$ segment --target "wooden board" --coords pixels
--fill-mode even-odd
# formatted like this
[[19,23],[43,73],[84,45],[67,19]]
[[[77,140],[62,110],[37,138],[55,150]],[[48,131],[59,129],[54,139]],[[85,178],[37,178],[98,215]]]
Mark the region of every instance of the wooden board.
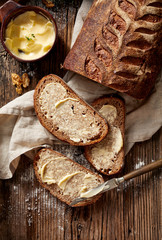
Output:
[[[72,239],[91,240],[91,239],[98,240],[102,239],[113,240],[160,240],[161,193],[160,190],[161,179],[160,170],[156,170],[145,175],[141,176],[122,185],[118,188],[106,193],[96,204],[80,208],[72,208],[61,202],[40,186],[34,175],[32,161],[26,157],[22,155],[20,163],[12,179],[0,181],[0,240],[32,240],[36,239],[43,240],[50,240],[63,239],[68,240]],[[67,1],[65,0],[55,1],[55,7],[49,10],[55,18],[58,25],[59,39],[56,47],[47,58],[37,63],[29,64],[19,63],[8,55],[0,44],[0,64],[1,68],[0,75],[0,107],[18,96],[11,82],[11,73],[13,72],[21,74],[27,70],[31,79],[31,84],[24,92],[34,89],[38,81],[45,75],[52,73],[56,74],[62,77],[65,73],[60,66],[69,50],[72,32],[76,14],[81,2],[76,0]],[[162,157],[162,131],[158,131],[150,140],[135,145],[126,158],[124,170],[119,176],[129,172],[141,166],[152,162]],[[54,146],[54,149],[66,154],[70,157],[87,167],[90,167],[83,155],[83,149],[70,146]],[[22,1],[22,3],[40,6],[45,8],[41,1],[32,0],[34,1]],[[5,1],[0,1],[1,6]]]

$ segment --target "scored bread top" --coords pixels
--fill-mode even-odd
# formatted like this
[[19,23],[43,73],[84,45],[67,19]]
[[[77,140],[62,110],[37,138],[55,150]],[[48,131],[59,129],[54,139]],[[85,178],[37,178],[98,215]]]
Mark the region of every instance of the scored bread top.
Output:
[[34,97],[34,104],[35,110],[40,121],[43,126],[54,135],[61,140],[69,143],[73,145],[87,145],[95,143],[101,141],[107,134],[108,130],[108,126],[106,120],[102,117],[91,107],[80,98],[78,96],[72,89],[68,87],[66,83],[59,77],[51,74],[52,75],[45,76],[38,84],[35,90]]
[[124,103],[121,99],[114,97],[105,97],[97,99],[93,104],[92,104],[96,110],[97,109],[107,120],[109,125],[109,132],[105,138],[99,143],[95,144],[94,145],[85,147],[85,156],[88,161],[99,171],[104,174],[109,175],[115,174],[116,173],[120,171],[123,166],[124,162],[124,134],[125,112],[125,108]]
[[[34,160],[34,167],[36,176],[43,187],[49,190],[51,194],[52,194],[58,198],[62,201],[70,204],[75,198],[80,197],[81,194],[95,187],[104,182],[103,178],[97,174],[87,169],[68,158],[60,153],[50,149],[41,149],[37,154]],[[81,203],[74,206],[81,206],[89,204],[94,202],[101,196],[97,196],[89,201],[80,202]]]
[[143,99],[148,95],[154,84],[161,65],[162,43],[161,45],[162,33],[161,4],[159,0],[101,0],[103,1],[95,0],[85,20],[81,31],[74,45],[67,56],[64,63],[63,67],[87,77],[104,85],[112,88],[120,92],[124,92],[136,98]]

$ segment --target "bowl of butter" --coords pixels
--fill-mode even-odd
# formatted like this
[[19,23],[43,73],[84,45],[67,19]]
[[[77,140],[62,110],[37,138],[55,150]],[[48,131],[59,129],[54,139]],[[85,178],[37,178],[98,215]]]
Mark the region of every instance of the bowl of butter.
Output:
[[8,53],[13,57],[19,61],[24,62],[31,62],[39,60],[46,56],[51,50],[54,46],[56,42],[57,36],[57,26],[55,20],[49,12],[42,8],[34,6],[23,6],[15,2],[10,0],[3,5],[0,9],[0,19],[2,23],[1,30],[1,39],[3,46]]

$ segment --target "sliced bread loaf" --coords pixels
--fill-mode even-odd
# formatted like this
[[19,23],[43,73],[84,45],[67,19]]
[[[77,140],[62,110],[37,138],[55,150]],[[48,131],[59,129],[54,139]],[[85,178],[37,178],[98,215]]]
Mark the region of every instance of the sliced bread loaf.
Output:
[[124,140],[124,136],[125,114],[125,107],[124,103],[121,99],[114,97],[104,97],[98,99],[94,102],[93,102],[92,106],[104,116],[107,120],[109,125],[109,132],[106,137],[107,138],[103,139],[100,143],[95,144],[91,146],[86,146],[85,149],[85,156],[88,161],[99,171],[104,174],[109,175],[115,174],[120,171],[124,163],[124,148],[123,144]]
[[[47,189],[53,195],[69,205],[75,198],[79,197],[82,193],[87,191],[99,185],[104,182],[103,178],[97,174],[89,170],[63,155],[53,150],[45,148],[40,150],[35,157],[34,162],[34,168],[36,176],[41,185]],[[82,202],[73,206],[84,206],[88,204],[94,203],[98,199],[99,199],[101,195],[99,195],[87,201]]]
[[35,90],[34,97],[34,105],[37,116],[43,126],[60,140],[70,143],[72,145],[88,145],[96,143],[102,140],[107,134],[108,130],[108,126],[106,120],[97,113],[97,111],[90,106],[77,95],[62,79],[55,75],[52,74],[47,76],[40,80]]

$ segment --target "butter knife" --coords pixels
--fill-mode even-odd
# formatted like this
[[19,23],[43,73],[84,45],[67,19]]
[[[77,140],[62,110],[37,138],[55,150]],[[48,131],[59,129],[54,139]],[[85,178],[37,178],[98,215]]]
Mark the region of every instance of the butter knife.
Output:
[[80,202],[84,201],[88,201],[89,200],[93,197],[97,195],[113,189],[117,187],[122,183],[125,181],[129,180],[146,173],[155,169],[158,168],[162,167],[162,159],[160,159],[139,169],[135,170],[132,172],[127,174],[122,177],[116,178],[111,179],[100,185],[86,192],[81,194],[81,196],[73,200],[70,205],[73,206]]

